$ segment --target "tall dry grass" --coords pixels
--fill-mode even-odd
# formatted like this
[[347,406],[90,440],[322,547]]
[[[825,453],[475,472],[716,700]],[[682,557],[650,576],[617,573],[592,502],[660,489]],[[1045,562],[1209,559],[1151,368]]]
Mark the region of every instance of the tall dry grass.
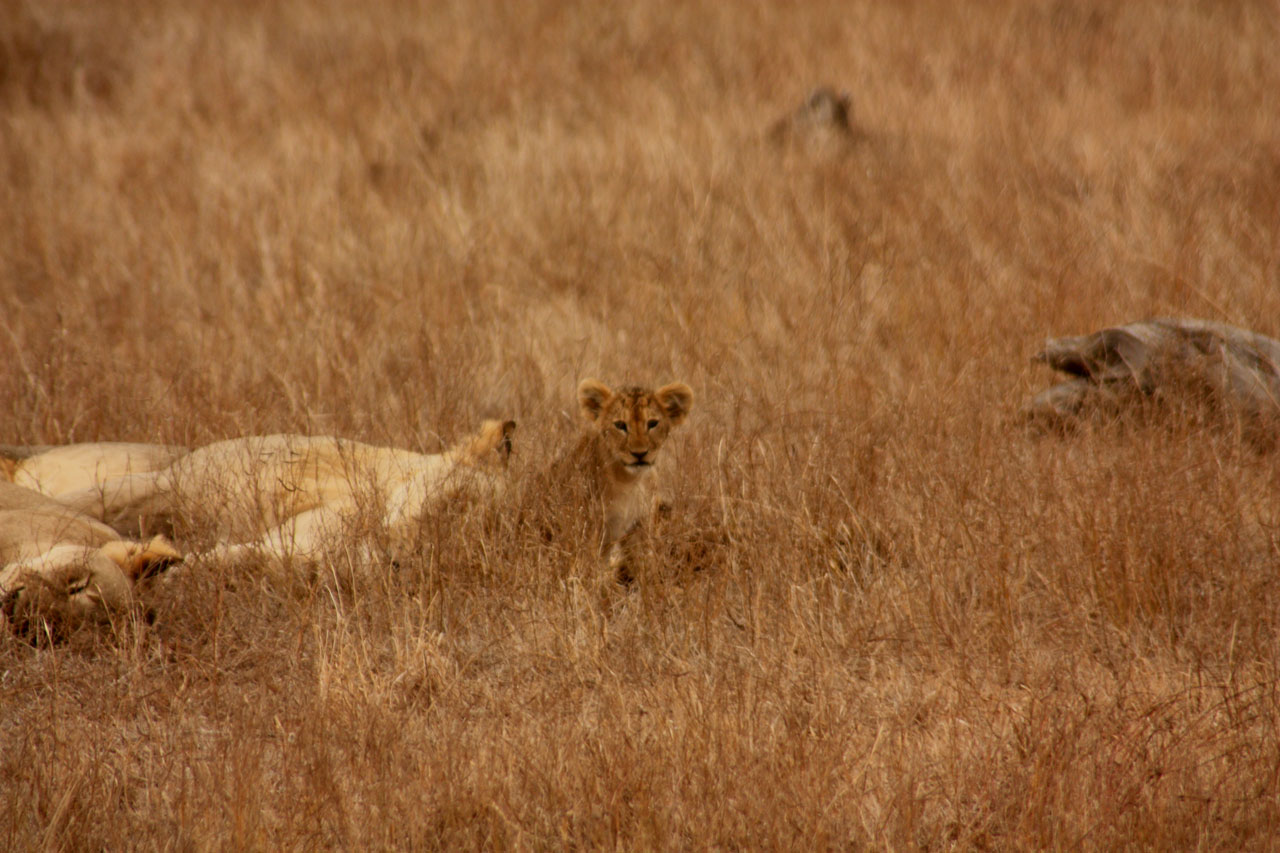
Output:
[[[1068,440],[1029,438],[1015,423],[1018,403],[1050,379],[1028,360],[1043,338],[1150,315],[1195,314],[1280,334],[1280,22],[1273,3],[872,3],[250,2],[205,4],[17,0],[0,8],[0,430],[6,444],[125,439],[195,444],[246,433],[302,430],[431,451],[492,415],[518,418],[517,492],[569,440],[576,379],[690,382],[699,400],[665,460],[675,510],[655,544],[654,569],[632,593],[601,602],[591,554],[520,520],[427,519],[415,556],[370,575],[339,552],[317,583],[266,585],[249,569],[192,573],[156,596],[157,623],[47,649],[0,642],[0,847],[11,849],[533,848],[1268,849],[1280,835],[1280,596],[1276,458],[1200,421],[1089,426]],[[821,81],[849,89],[868,142],[837,155],[773,150],[762,131]]]

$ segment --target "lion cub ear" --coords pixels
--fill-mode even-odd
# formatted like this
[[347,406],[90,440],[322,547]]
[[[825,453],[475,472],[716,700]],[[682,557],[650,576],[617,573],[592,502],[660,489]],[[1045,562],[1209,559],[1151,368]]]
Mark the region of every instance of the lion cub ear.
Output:
[[101,547],[101,552],[118,564],[127,576],[134,581],[157,575],[176,563],[182,562],[183,557],[164,536],[156,536],[146,543],[142,543],[119,540],[106,543]]
[[583,379],[578,387],[578,400],[582,414],[589,421],[595,420],[613,395],[612,389],[595,379]]
[[654,399],[667,415],[673,425],[678,425],[683,421],[690,411],[693,401],[693,393],[690,387],[684,383],[676,382],[664,386],[654,391]]

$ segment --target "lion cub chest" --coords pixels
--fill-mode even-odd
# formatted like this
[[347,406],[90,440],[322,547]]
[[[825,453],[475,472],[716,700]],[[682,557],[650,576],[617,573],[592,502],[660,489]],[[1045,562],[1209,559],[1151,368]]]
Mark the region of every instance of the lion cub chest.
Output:
[[606,549],[649,520],[657,491],[657,475],[651,468],[639,472],[621,471],[602,471],[599,491],[603,506],[602,548]]

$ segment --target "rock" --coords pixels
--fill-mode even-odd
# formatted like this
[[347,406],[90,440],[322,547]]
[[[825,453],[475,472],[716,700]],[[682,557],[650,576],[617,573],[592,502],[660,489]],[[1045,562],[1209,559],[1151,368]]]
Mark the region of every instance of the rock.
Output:
[[837,93],[832,87],[822,86],[813,90],[799,107],[776,121],[769,128],[767,136],[772,143],[780,148],[819,151],[847,146],[860,140],[864,135],[851,121],[851,99],[849,93]]
[[1128,408],[1158,406],[1163,410],[1188,411],[1190,406],[1237,418],[1251,438],[1271,445],[1280,434],[1280,341],[1240,328],[1204,320],[1183,318],[1161,318],[1103,329],[1085,336],[1050,339],[1034,358],[1071,378],[1036,395],[1022,410],[1028,421],[1041,426],[1064,427],[1091,411],[1118,414]]

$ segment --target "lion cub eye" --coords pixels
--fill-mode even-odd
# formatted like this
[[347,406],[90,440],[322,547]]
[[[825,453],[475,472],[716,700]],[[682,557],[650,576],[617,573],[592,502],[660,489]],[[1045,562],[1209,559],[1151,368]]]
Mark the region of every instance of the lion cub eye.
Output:
[[651,430],[656,428],[659,424],[659,419],[652,419],[647,422],[647,428]]
[[623,432],[627,432],[627,425],[625,421],[618,420],[620,421],[615,421],[613,425],[619,430]]

